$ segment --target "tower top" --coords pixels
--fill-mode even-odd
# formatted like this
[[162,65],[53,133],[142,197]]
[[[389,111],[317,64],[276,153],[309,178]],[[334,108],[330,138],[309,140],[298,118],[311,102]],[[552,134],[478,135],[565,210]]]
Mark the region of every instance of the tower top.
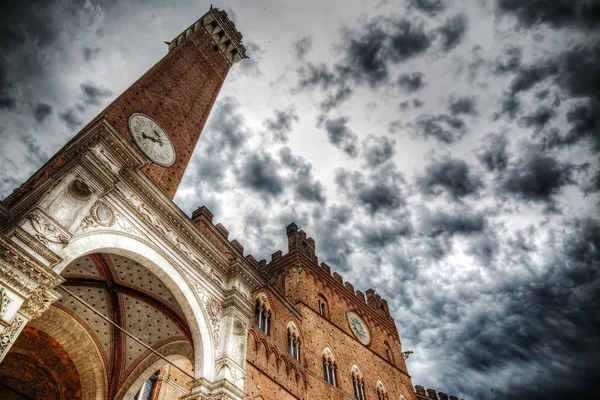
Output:
[[216,44],[214,50],[222,52],[230,63],[234,64],[243,59],[248,58],[246,55],[246,50],[242,42],[242,35],[236,28],[234,23],[228,16],[226,11],[215,8],[211,7],[209,11],[169,43],[169,53],[173,50],[199,29],[204,28],[212,37]]

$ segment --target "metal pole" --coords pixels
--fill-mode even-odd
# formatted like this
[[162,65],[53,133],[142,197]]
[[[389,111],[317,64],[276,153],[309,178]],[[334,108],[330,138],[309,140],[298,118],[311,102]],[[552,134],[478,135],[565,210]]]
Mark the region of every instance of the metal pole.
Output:
[[100,317],[125,334],[130,337],[134,340],[169,364],[177,369],[193,380],[195,379],[194,377],[173,363],[156,351],[151,347],[143,342],[132,334],[121,327],[98,311],[84,300],[74,293],[62,285],[57,286],[68,294],[80,302],[85,306],[95,313]]

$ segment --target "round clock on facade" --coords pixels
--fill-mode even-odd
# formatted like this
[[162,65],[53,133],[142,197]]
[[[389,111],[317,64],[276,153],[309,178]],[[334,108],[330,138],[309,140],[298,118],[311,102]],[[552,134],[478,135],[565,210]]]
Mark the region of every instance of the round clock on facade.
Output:
[[168,136],[162,127],[155,121],[151,118],[141,113],[134,113],[129,118],[129,129],[136,144],[149,159],[158,165],[166,167],[172,165],[176,160],[175,150]]
[[347,311],[347,319],[350,327],[353,333],[356,337],[363,345],[368,346],[371,341],[371,336],[366,324],[362,318],[358,314],[353,311]]

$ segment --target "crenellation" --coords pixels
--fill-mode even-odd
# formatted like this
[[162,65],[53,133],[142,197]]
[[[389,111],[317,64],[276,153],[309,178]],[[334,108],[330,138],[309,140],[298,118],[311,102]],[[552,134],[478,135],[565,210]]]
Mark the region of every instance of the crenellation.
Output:
[[200,217],[200,216],[204,216],[209,222],[212,222],[214,216],[210,210],[204,205],[203,205],[197,209],[192,213],[192,218],[190,219],[194,220]]
[[263,270],[267,265],[267,261],[265,259],[261,259],[258,263],[258,266],[259,270]]
[[253,266],[256,268],[258,268],[259,264],[258,261],[250,254],[246,256],[246,260]]
[[220,223],[219,223],[214,227],[226,238],[228,238],[229,234],[229,231]]
[[350,282],[346,281],[344,284],[344,285],[350,292],[354,294],[354,287]]
[[356,291],[356,295],[361,301],[362,299],[362,302],[366,303],[365,296],[361,291]]
[[438,400],[438,398],[435,390],[429,388],[426,390],[428,398],[432,399],[433,400]]
[[446,393],[440,392],[438,394],[440,400],[448,400],[448,395]]
[[282,258],[282,252],[283,251],[279,250],[275,252],[271,255],[271,262],[277,261]]
[[243,254],[244,250],[244,248],[242,244],[236,239],[235,238],[232,242],[231,240],[231,245],[235,248],[242,254]]
[[320,265],[323,269],[327,271],[327,273],[331,274],[331,269],[329,265],[327,263],[323,262]]
[[341,284],[343,284],[343,278],[339,273],[335,272],[334,271],[333,275],[332,275],[335,280]]

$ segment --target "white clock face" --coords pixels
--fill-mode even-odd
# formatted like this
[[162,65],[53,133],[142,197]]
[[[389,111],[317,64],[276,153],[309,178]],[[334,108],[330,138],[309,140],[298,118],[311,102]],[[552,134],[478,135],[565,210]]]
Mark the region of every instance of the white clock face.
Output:
[[175,161],[176,156],[174,148],[168,136],[164,130],[159,124],[149,117],[143,114],[135,113],[129,117],[129,128],[135,142],[145,155],[156,164],[166,167],[172,165]]
[[371,338],[370,333],[364,321],[358,314],[353,311],[347,311],[347,317],[349,325],[352,331],[356,337],[363,345],[367,346],[371,343]]

